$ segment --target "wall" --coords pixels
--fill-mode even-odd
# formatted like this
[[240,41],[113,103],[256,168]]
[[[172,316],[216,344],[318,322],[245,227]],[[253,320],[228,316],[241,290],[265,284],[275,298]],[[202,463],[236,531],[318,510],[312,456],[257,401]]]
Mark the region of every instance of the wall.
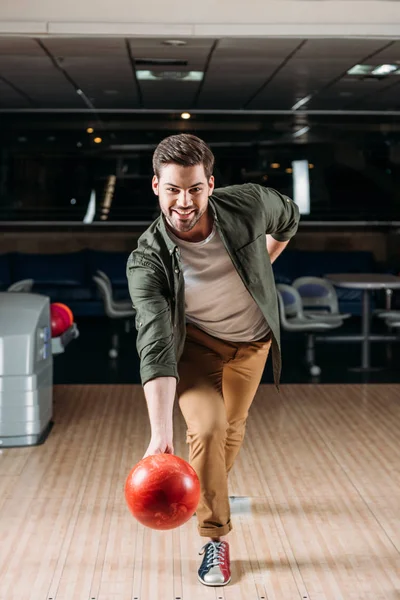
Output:
[[203,0],[199,2],[180,0],[148,0],[144,1],[118,0],[107,2],[72,0],[61,2],[57,0],[17,0],[7,2],[2,0],[0,6],[0,32],[9,33],[79,35],[134,35],[203,36],[234,35],[335,36],[398,36],[400,21],[400,3],[395,1],[351,0],[252,0],[248,3],[241,0]]
[[[136,241],[140,233],[131,231],[125,232],[105,232],[103,229],[99,231],[41,232],[2,232],[0,236],[0,254],[9,252],[38,253],[59,253],[79,251],[86,248],[109,251],[125,251],[129,254],[136,246]],[[358,231],[329,230],[319,231],[301,227],[294,239],[290,243],[290,249],[316,251],[371,251],[377,261],[382,262],[391,261],[400,266],[400,230],[393,229],[390,233],[382,230]]]

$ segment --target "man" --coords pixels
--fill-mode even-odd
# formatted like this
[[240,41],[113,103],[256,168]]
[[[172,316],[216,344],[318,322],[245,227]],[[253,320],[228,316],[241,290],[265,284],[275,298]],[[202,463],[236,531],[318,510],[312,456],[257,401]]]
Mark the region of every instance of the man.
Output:
[[209,539],[202,549],[204,556],[197,575],[204,585],[223,586],[230,581],[229,547],[225,537],[232,528],[228,492],[228,475],[243,441],[247,416],[262,375],[269,350],[272,344],[274,379],[278,386],[280,372],[279,325],[276,291],[271,265],[297,230],[299,218],[298,209],[291,199],[273,190],[252,184],[238,185],[214,190],[214,155],[203,141],[192,135],[182,134],[165,138],[156,149],[153,158],[154,175],[152,187],[159,200],[161,215],[139,239],[137,248],[128,259],[127,274],[132,302],[136,310],[137,346],[141,362],[141,376],[151,424],[151,439],[145,455],[174,452],[172,417],[174,400],[176,395],[187,426],[187,441],[189,445],[189,460],[201,482],[201,497],[197,512],[199,535]]

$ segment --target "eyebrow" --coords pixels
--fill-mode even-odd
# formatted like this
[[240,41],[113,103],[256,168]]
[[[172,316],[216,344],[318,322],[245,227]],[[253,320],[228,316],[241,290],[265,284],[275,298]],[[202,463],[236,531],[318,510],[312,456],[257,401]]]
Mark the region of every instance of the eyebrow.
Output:
[[[199,183],[192,184],[188,189],[198,186],[203,185],[205,184],[202,182],[197,182]],[[172,183],[166,183],[163,185],[170,186],[181,189],[180,186],[177,185]]]

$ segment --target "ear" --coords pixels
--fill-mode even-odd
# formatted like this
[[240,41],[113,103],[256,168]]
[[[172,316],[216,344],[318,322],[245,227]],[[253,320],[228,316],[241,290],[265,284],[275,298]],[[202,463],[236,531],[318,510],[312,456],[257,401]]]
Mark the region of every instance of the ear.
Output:
[[154,194],[158,196],[159,192],[159,183],[158,179],[154,174],[152,181],[152,187]]
[[214,176],[211,176],[208,183],[209,191],[209,197],[213,193],[215,185],[215,181]]

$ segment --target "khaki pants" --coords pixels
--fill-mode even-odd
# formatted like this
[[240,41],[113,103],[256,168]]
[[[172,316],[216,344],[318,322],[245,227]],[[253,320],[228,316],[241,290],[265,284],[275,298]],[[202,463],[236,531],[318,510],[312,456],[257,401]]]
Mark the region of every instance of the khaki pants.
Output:
[[189,446],[189,461],[198,475],[201,486],[201,498],[197,509],[198,529],[201,536],[208,537],[217,537],[225,535],[232,529],[228,490],[228,474],[240,449],[244,436],[247,416],[261,378],[271,343],[271,338],[259,342],[239,343],[228,342],[212,337],[189,323],[187,330],[187,336],[184,351],[179,366],[180,381],[178,385],[179,404],[187,425],[187,442]]

